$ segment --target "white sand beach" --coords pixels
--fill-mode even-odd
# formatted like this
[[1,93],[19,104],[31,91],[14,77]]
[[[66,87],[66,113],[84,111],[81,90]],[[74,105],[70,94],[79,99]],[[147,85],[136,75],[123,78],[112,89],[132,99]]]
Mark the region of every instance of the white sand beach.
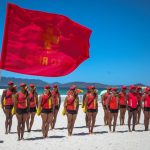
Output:
[[[134,150],[132,149],[141,150],[149,150],[150,148],[150,131],[146,132],[142,130],[144,130],[143,119],[143,115],[142,113],[141,122],[142,124],[136,126],[136,131],[134,132],[128,132],[128,128],[127,125],[121,126],[117,126],[116,131],[116,133],[109,133],[108,130],[108,126],[104,126],[103,123],[103,111],[101,105],[100,103],[99,106],[99,112],[97,116],[96,126],[94,129],[95,134],[93,135],[88,135],[88,131],[86,127],[85,126],[85,119],[84,121],[85,114],[83,113],[81,107],[79,111],[72,138],[67,136],[66,122],[67,124],[66,116],[62,116],[61,112],[62,108],[60,110],[57,121],[56,125],[56,129],[52,130],[49,131],[49,136],[46,140],[42,138],[41,127],[41,117],[37,116],[36,116],[32,131],[30,133],[26,132],[24,136],[25,140],[21,141],[17,141],[17,137],[16,128],[17,124],[15,115],[13,118],[12,133],[7,135],[4,134],[5,130],[4,129],[4,123],[5,117],[2,111],[2,109],[0,109],[1,122],[0,131],[0,150],[28,150],[32,149],[41,150],[50,150],[48,149],[57,150],[63,149],[66,150],[86,150],[84,149],[93,150],[100,150],[98,149],[105,150]],[[126,123],[127,121],[127,114],[126,116]],[[118,120],[119,122],[119,117]]]

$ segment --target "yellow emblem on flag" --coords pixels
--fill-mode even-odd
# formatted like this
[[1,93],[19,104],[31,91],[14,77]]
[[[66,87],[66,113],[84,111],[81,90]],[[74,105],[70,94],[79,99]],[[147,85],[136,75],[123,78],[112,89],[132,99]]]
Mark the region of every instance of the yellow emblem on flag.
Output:
[[53,27],[48,27],[44,33],[43,32],[44,45],[44,49],[48,50],[47,51],[48,54],[51,49],[51,46],[54,44],[58,44],[59,42],[59,37],[60,33],[57,31],[58,30]]

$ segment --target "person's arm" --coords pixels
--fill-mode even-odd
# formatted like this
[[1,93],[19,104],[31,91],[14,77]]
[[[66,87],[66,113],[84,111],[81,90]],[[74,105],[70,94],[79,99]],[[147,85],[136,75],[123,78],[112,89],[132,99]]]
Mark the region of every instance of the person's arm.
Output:
[[98,94],[96,94],[96,110],[98,110]]
[[28,93],[26,98],[27,100],[27,109],[29,113],[30,105],[30,100],[29,95]]
[[120,99],[119,94],[116,98],[117,99],[117,103],[119,110],[120,108]]
[[18,96],[17,92],[14,96],[14,113],[18,113],[16,111],[17,109],[18,100]]
[[108,112],[109,110],[109,105],[111,97],[111,95],[109,95],[106,101],[106,106]]
[[4,90],[1,97],[1,105],[4,112],[5,112],[4,105],[4,99],[6,94],[6,90]]
[[35,95],[36,107],[38,107],[38,94],[36,92]]
[[68,96],[66,96],[64,103],[64,107],[66,110],[67,106],[67,100]]
[[101,97],[102,102],[101,100],[102,104],[103,109],[104,107],[104,103],[105,95],[104,93]]
[[145,97],[145,93],[142,97],[140,105],[142,109],[143,111],[144,109],[142,103],[143,101],[144,103]]
[[87,110],[88,104],[88,95],[85,96],[84,104],[85,110]]
[[125,96],[125,104],[127,107],[127,93]]
[[78,95],[76,99],[77,101],[77,113],[79,109],[79,98]]
[[54,101],[54,98],[51,94],[52,104],[53,114],[55,111],[55,105],[56,105]]
[[61,105],[61,95],[59,93],[59,109]]
[[84,105],[86,104],[84,104],[86,96],[86,94],[84,94],[83,97],[82,104],[82,108],[84,108]]
[[128,103],[129,97],[127,93],[126,96],[126,106],[128,110]]
[[38,102],[38,109],[41,108],[42,98],[42,96],[40,96]]

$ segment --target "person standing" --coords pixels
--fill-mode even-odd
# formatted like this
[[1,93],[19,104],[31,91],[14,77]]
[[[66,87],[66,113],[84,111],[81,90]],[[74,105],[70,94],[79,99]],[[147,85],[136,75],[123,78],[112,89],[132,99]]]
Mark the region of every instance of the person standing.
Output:
[[108,120],[109,114],[106,107],[106,102],[108,98],[111,93],[111,87],[108,87],[107,90],[107,92],[102,95],[102,105],[104,112],[104,124],[107,125],[108,125]]
[[14,105],[12,96],[14,93],[14,83],[11,81],[9,81],[8,84],[8,89],[4,90],[2,94],[1,101],[2,108],[4,113],[6,117],[5,124],[5,134],[7,134],[11,132],[12,120],[12,116],[13,118],[12,112],[11,114]]
[[38,109],[42,108],[41,109],[42,126],[42,133],[44,138],[47,138],[48,136],[49,127],[52,123],[53,119],[53,113],[55,108],[55,104],[54,104],[52,95],[50,90],[50,86],[48,85],[47,84],[44,88],[44,92],[39,98],[39,100]]
[[51,127],[53,130],[55,127],[56,121],[59,109],[60,109],[61,102],[61,98],[58,87],[55,83],[55,85],[53,85],[53,89],[52,94],[53,100],[55,104],[54,115]]
[[138,86],[137,88],[136,86],[136,92],[138,101],[137,114],[137,122],[135,123],[139,124],[140,123],[141,111],[142,107],[141,106],[142,92],[142,88]]
[[142,97],[143,106],[143,108],[141,103],[141,106],[144,112],[144,121],[145,131],[148,131],[149,129],[150,115],[150,88],[146,88],[144,93]]
[[20,91],[16,93],[14,100],[14,110],[17,118],[18,124],[17,126],[18,140],[23,140],[24,138],[25,124],[27,117],[29,109],[28,93],[26,91],[26,85],[25,83],[21,83],[20,86]]
[[87,111],[87,115],[88,123],[89,134],[93,134],[93,129],[95,125],[97,113],[98,111],[98,97],[96,92],[95,91],[95,87],[93,86],[91,86],[89,90],[89,93],[86,94],[85,102],[85,106]]
[[87,91],[83,96],[82,104],[82,108],[85,114],[85,119],[86,127],[88,127],[88,119],[87,114],[85,108],[85,100],[86,96],[89,92],[90,90],[90,86],[87,86]]
[[[135,127],[137,119],[137,112],[138,100],[136,92],[136,88],[133,84],[133,86],[130,86],[129,93],[127,94],[127,98],[128,112],[128,126],[129,132],[134,131],[135,131]],[[131,119],[133,118],[132,131],[131,128]]]
[[77,94],[76,93],[76,86],[74,85],[73,84],[70,88],[69,92],[67,92],[67,95],[65,99],[64,106],[65,111],[66,109],[67,120],[68,136],[71,136],[72,135],[74,126],[76,119],[79,107],[79,99]]
[[119,94],[119,102],[120,106],[119,104],[120,108],[119,106],[120,110],[120,125],[124,125],[125,115],[127,107],[126,94],[127,96],[126,92],[127,88],[124,86],[122,86],[121,92]]
[[30,84],[30,89],[28,97],[29,103],[30,105],[28,106],[30,106],[27,119],[26,121],[27,127],[27,131],[30,132],[33,125],[36,112],[36,110],[38,106],[38,95],[35,89],[36,89],[35,85],[34,84]]
[[109,113],[109,123],[108,121],[109,127],[109,131],[112,132],[111,128],[112,124],[112,119],[113,121],[113,132],[115,132],[117,121],[118,116],[119,104],[119,95],[117,94],[117,90],[116,88],[112,88],[112,94],[110,95],[109,96],[106,103],[107,110]]

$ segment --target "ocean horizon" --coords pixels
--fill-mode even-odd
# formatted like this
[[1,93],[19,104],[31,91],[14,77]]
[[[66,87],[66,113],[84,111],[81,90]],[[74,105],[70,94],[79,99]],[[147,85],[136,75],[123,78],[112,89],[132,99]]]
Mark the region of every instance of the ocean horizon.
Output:
[[[60,95],[66,95],[67,91],[69,90],[69,88],[59,88]],[[44,90],[43,87],[37,87],[37,92],[39,96],[41,94],[43,93]],[[79,88],[80,89],[83,90],[83,93],[81,93],[80,95],[84,95],[86,93],[87,90],[86,90],[86,88]],[[106,90],[104,88],[97,88],[98,92],[99,95],[101,91]],[[6,86],[0,86],[0,89],[6,89],[7,87]],[[19,90],[19,87],[18,87],[18,90]],[[78,87],[77,87],[78,88]]]

